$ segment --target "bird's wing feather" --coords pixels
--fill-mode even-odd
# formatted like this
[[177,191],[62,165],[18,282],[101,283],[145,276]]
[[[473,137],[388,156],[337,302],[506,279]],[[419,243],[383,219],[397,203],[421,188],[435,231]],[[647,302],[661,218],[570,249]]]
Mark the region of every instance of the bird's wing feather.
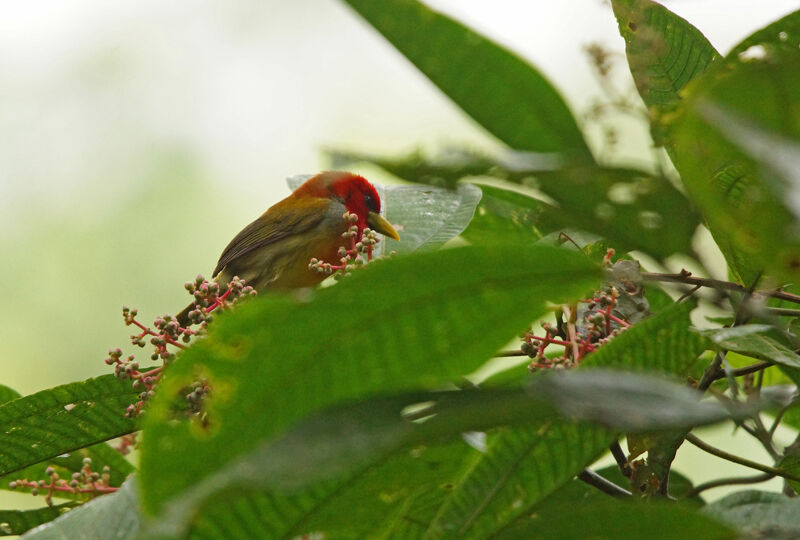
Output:
[[259,248],[275,243],[286,237],[305,232],[319,225],[325,218],[329,200],[324,198],[303,197],[302,203],[304,212],[296,212],[296,205],[300,203],[289,198],[275,205],[259,218],[248,225],[238,234],[231,241],[224,250],[213,273],[214,278],[230,263],[236,259]]

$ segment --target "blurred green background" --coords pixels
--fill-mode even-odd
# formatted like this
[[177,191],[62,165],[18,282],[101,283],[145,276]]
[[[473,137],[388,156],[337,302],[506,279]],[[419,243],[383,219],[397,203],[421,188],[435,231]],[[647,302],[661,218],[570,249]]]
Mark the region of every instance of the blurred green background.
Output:
[[[139,308],[142,322],[181,308],[189,299],[181,285],[199,273],[209,273],[224,245],[240,228],[288,193],[284,177],[324,169],[323,146],[390,154],[460,145],[481,149],[497,149],[499,144],[475,125],[375,32],[337,0],[124,2],[35,0],[2,4],[0,22],[0,276],[5,285],[0,320],[0,382],[26,394],[55,385],[110,372],[102,362],[109,347],[130,348],[120,314],[122,304]],[[547,3],[506,0],[436,0],[427,3],[461,20],[528,59],[556,84],[579,118],[601,93],[582,48],[594,42],[621,54],[625,51],[609,6],[599,0]],[[796,1],[674,0],[663,3],[693,23],[723,53],[750,32],[797,8]],[[638,119],[621,115],[615,122],[621,130],[615,160],[641,164],[650,160],[646,125]],[[696,480],[745,472],[684,448],[677,469],[694,471]],[[623,56],[618,56],[612,74],[619,89],[633,90]],[[753,459],[765,459],[753,443],[738,436],[739,452]],[[602,125],[586,124],[591,142],[601,145]],[[708,440],[725,446],[729,429],[718,429]],[[360,171],[378,183],[389,180],[372,169]]]

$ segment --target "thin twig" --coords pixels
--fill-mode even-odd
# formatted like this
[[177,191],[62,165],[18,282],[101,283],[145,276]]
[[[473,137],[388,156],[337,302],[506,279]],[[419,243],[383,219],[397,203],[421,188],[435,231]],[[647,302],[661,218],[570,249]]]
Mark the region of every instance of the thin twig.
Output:
[[577,477],[584,482],[596,488],[605,493],[614,497],[629,497],[632,495],[630,491],[628,491],[604,478],[598,474],[588,469],[584,469]]
[[493,356],[498,357],[511,357],[524,356],[528,356],[528,354],[520,350],[509,350],[507,351],[500,351]]
[[697,285],[696,285],[690,290],[686,292],[680,297],[676,300],[676,303],[679,303],[691,296],[703,286],[699,284]]
[[630,465],[627,458],[618,441],[614,441],[610,446],[610,450],[612,455],[616,461],[619,467],[621,473],[626,477],[630,477],[632,473]]
[[[731,290],[741,292],[748,292],[747,288],[739,284],[732,282],[707,278],[700,278],[692,276],[691,272],[685,271],[675,274],[642,272],[643,279],[649,281],[674,282],[726,290]],[[776,298],[800,304],[800,296],[782,291],[778,290],[758,290],[753,292],[754,294]]]
[[708,453],[737,464],[777,476],[800,482],[800,477],[794,475],[774,467],[765,465],[734,455],[707,444],[691,433],[686,436],[686,440],[704,451]]
[[696,496],[703,491],[719,487],[730,485],[753,484],[768,481],[776,476],[768,472],[754,476],[740,477],[733,477],[723,478],[707,482],[696,486],[688,492],[686,494],[684,498],[690,498]]
[[[758,363],[736,369],[730,370],[730,374],[734,377],[738,377],[758,372],[774,365],[771,362],[763,361]],[[726,374],[724,370],[719,370],[714,376],[714,380],[725,378]]]

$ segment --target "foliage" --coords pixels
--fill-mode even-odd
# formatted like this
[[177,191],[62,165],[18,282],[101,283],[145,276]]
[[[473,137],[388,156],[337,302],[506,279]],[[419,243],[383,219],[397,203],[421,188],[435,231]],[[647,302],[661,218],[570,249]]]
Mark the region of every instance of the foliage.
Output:
[[[217,285],[200,279],[187,285],[200,305],[189,317],[203,332],[189,331],[171,317],[160,317],[151,329],[135,321],[135,311],[125,311],[125,322],[141,329],[133,344],[150,337],[158,367],[147,370],[115,348],[107,361],[117,374],[64,385],[23,397],[0,385],[0,470],[4,487],[46,495],[41,509],[0,511],[0,534],[24,534],[31,538],[476,538],[732,538],[797,536],[798,441],[784,448],[773,438],[777,427],[800,427],[794,385],[787,396],[778,383],[800,383],[800,310],[800,297],[782,289],[800,276],[799,40],[800,10],[749,36],[724,56],[690,23],[651,0],[611,0],[640,102],[623,104],[645,114],[654,140],[676,167],[636,167],[604,158],[587,143],[586,129],[546,76],[509,50],[416,0],[345,0],[461,109],[508,148],[493,155],[461,150],[442,155],[373,156],[349,149],[328,150],[335,165],[369,162],[412,184],[379,188],[388,220],[401,227],[401,240],[374,245],[375,236],[353,237],[342,262],[311,260],[309,269],[338,274],[340,282],[305,293],[263,295],[212,317],[209,311],[228,304]],[[702,268],[692,237],[705,225],[726,257],[732,282],[679,273],[648,273],[636,260],[644,253],[660,265],[676,254]],[[759,470],[758,477],[721,479],[701,485],[670,470],[676,450],[687,441],[721,458]],[[701,442],[693,428],[726,421],[756,438],[773,460],[759,464]],[[743,489],[709,505],[699,495],[714,487],[763,481],[776,477],[786,479],[783,494]],[[470,375],[494,357],[516,358],[518,363],[481,381]],[[727,312],[717,323],[694,328],[692,311],[713,304]],[[122,436],[121,449],[137,444],[142,457],[137,470],[105,441]],[[590,49],[601,77],[608,72],[607,56],[596,47]],[[596,472],[593,464],[610,450],[618,465]]]

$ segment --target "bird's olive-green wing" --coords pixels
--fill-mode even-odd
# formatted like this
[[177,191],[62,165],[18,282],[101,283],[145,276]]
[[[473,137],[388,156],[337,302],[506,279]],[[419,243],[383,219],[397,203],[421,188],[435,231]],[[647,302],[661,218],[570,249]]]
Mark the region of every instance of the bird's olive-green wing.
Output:
[[294,199],[287,199],[269,209],[266,213],[245,227],[226,247],[221,255],[213,273],[214,278],[230,263],[236,259],[255,250],[274,243],[293,235],[302,233],[314,228],[325,219],[330,199],[305,197],[300,200]]

